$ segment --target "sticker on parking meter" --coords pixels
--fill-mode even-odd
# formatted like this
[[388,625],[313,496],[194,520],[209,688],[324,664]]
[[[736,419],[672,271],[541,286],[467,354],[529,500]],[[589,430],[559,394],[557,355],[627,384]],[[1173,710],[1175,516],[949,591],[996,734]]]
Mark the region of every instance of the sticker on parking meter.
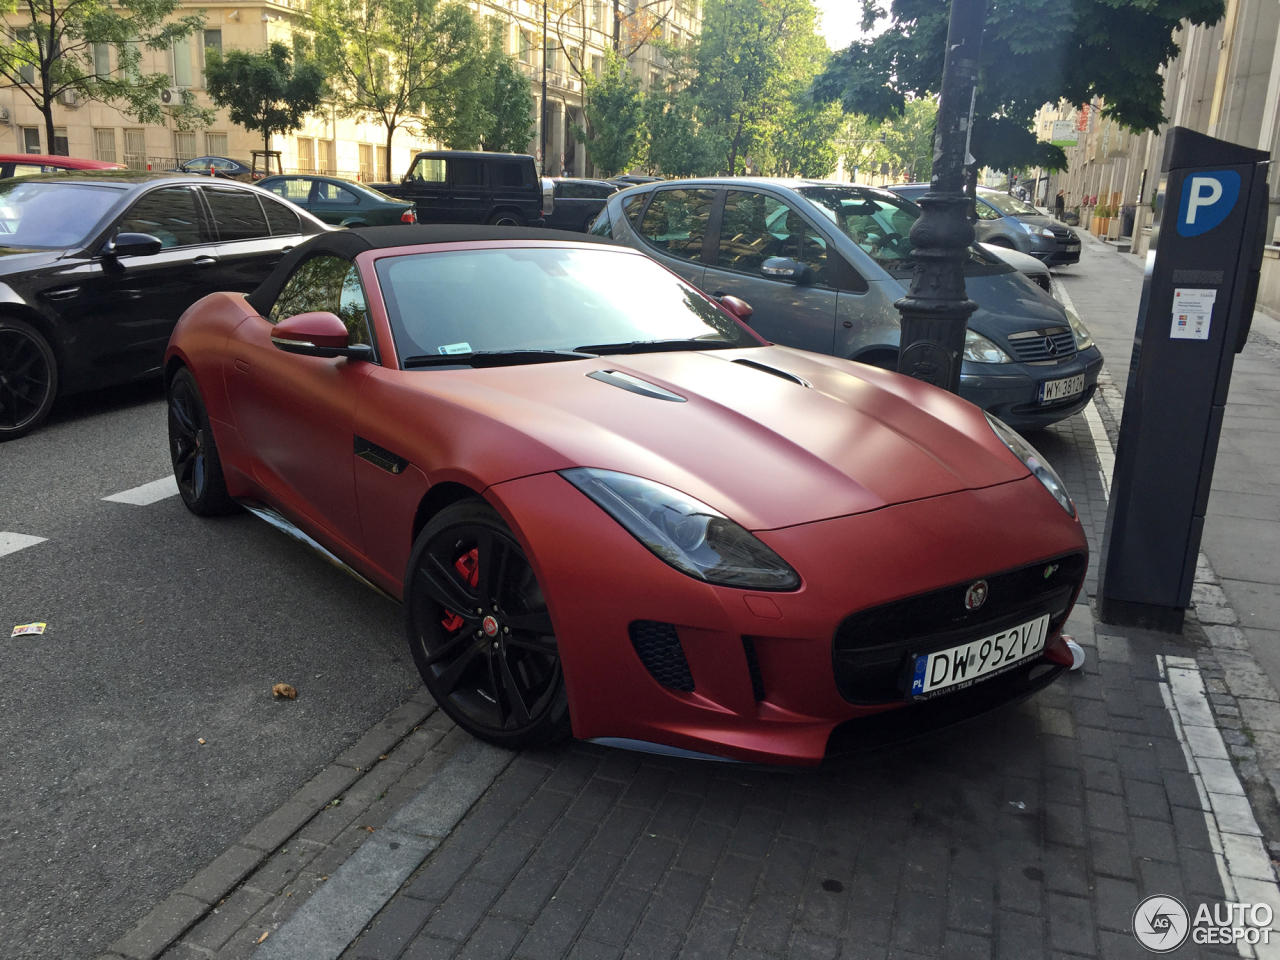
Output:
[[1181,289],[1175,288],[1170,339],[1208,340],[1211,317],[1217,289]]
[[1241,184],[1240,175],[1234,171],[1226,170],[1188,175],[1184,181],[1177,223],[1177,233],[1184,237],[1200,236],[1222,223],[1231,212],[1239,195]]

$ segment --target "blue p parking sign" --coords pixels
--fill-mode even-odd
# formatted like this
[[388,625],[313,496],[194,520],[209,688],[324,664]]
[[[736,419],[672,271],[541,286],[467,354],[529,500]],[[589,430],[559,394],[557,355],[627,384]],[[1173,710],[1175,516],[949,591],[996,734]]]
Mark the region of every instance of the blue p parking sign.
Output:
[[1197,172],[1188,174],[1184,180],[1177,224],[1177,233],[1184,237],[1198,236],[1221,224],[1231,212],[1239,195],[1241,183],[1240,175],[1233,170],[1211,172]]

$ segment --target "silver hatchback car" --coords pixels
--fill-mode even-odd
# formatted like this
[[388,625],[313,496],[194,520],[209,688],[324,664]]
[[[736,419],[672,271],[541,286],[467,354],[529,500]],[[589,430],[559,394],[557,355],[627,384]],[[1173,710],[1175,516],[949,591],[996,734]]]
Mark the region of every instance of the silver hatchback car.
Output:
[[[895,368],[901,331],[895,301],[905,295],[913,267],[913,249],[907,233],[921,212],[915,204],[884,190],[818,181],[745,178],[709,178],[642,185],[613,195],[590,231],[643,251],[714,297],[736,296],[752,306],[751,327],[772,342],[891,368]],[[1012,267],[974,245],[965,268],[967,294],[981,305],[970,319],[961,375],[960,394],[1021,431],[1041,428],[1080,411],[1093,394],[1103,361],[1086,328],[1051,296]]]

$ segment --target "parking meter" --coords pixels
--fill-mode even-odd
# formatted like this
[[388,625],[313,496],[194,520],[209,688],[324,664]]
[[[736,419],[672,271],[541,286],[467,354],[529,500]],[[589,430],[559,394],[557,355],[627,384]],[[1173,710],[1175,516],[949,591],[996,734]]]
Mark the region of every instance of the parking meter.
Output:
[[1235,353],[1242,351],[1252,319],[1264,247],[1268,197],[1267,178],[1269,154],[1177,127],[1168,131],[1151,249],[1146,267],[1099,568],[1099,612],[1104,622],[1179,633],[1190,598]]

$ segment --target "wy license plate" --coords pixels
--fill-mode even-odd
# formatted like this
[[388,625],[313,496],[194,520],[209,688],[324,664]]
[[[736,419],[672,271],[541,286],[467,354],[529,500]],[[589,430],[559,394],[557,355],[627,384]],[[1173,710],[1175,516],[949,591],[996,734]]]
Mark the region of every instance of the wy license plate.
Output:
[[1085,384],[1085,378],[1084,374],[1058,380],[1041,383],[1039,399],[1041,403],[1051,402],[1074,396],[1083,392]]
[[1040,653],[1044,649],[1049,618],[1047,614],[1033,620],[978,640],[918,657],[915,662],[911,690],[912,697],[928,696],[944,690],[966,686],[1000,672]]

